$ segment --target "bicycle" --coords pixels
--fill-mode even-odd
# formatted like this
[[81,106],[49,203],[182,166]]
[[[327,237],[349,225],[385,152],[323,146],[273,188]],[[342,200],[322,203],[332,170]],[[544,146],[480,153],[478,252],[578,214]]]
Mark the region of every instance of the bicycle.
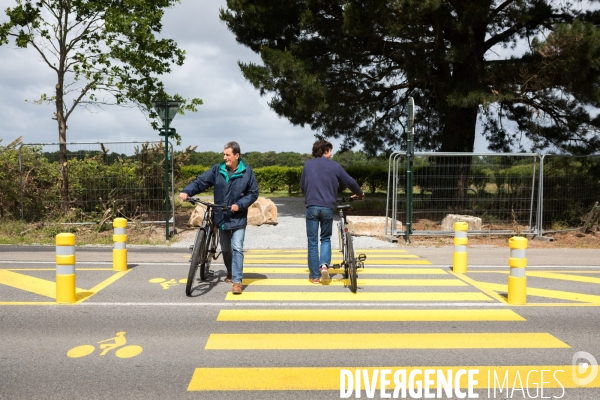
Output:
[[350,288],[352,292],[356,293],[357,289],[357,268],[361,268],[364,269],[364,262],[366,259],[366,254],[361,254],[357,257],[355,257],[352,237],[346,226],[347,222],[346,219],[345,210],[350,210],[352,209],[351,205],[341,203],[351,202],[357,200],[353,197],[337,199],[336,203],[340,204],[335,206],[339,213],[340,220],[338,223],[338,235],[340,251],[343,255],[343,260],[341,266],[344,266],[344,279],[350,279]]
[[206,206],[203,222],[197,232],[194,244],[189,248],[192,252],[190,263],[190,267],[186,284],[186,296],[191,296],[193,283],[196,275],[196,271],[199,269],[200,280],[205,280],[209,274],[212,274],[210,270],[211,261],[217,259],[221,253],[216,251],[219,244],[218,228],[214,223],[214,215],[215,209],[220,209],[224,211],[230,210],[230,206],[211,203],[202,200],[198,198],[191,197],[186,200],[194,204],[200,203]]

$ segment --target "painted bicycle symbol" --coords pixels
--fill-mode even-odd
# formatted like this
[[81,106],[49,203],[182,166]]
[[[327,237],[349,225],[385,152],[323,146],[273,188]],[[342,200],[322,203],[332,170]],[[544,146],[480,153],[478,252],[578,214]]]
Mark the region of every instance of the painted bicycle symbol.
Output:
[[[115,350],[115,356],[119,358],[131,358],[140,354],[143,350],[141,346],[133,345],[129,345],[125,346],[126,342],[125,336],[126,332],[117,332],[115,337],[99,341],[99,347],[102,352],[98,355],[102,356],[106,355],[110,350]],[[80,345],[82,346],[77,346],[71,349],[67,352],[67,356],[71,358],[77,358],[84,357],[93,353],[96,348],[94,345]]]
[[175,286],[179,284],[185,284],[187,281],[187,279],[181,279],[178,281],[174,280],[176,279],[170,279],[168,282],[166,279],[162,278],[154,278],[149,280],[150,283],[157,283],[161,285],[164,290],[168,290],[170,287]]

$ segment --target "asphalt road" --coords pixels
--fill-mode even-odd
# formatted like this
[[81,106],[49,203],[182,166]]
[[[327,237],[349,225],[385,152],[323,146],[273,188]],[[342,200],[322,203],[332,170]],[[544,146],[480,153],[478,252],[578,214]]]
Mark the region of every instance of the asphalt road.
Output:
[[[190,254],[183,248],[130,247],[127,272],[113,272],[111,248],[77,247],[78,304],[56,305],[50,289],[55,278],[54,247],[0,247],[0,399],[48,399],[71,398],[104,399],[222,398],[271,399],[286,397],[303,399],[340,398],[340,369],[365,369],[369,383],[373,368],[395,371],[433,368],[442,370],[479,369],[478,381],[486,388],[473,391],[481,398],[537,398],[600,399],[600,376],[590,383],[596,389],[581,389],[572,384],[571,366],[575,352],[584,351],[600,359],[599,327],[600,287],[600,250],[528,249],[528,294],[526,306],[505,303],[508,249],[486,247],[469,249],[469,270],[465,276],[451,273],[452,248],[415,248],[403,247],[368,250],[365,270],[359,273],[359,292],[352,295],[335,273],[330,285],[309,284],[302,249],[249,250],[246,256],[244,294],[231,296],[220,259],[214,263],[215,275],[205,282],[196,282],[193,297],[184,296]],[[507,386],[502,393],[487,388],[488,371],[502,382],[508,369]],[[383,398],[378,385],[372,398]],[[362,381],[361,398],[369,398]],[[459,398],[456,391],[440,398]],[[407,398],[418,398],[418,392],[406,393]],[[542,378],[537,371],[553,371]],[[521,367],[519,376],[512,367]],[[393,381],[387,393],[393,393]]]

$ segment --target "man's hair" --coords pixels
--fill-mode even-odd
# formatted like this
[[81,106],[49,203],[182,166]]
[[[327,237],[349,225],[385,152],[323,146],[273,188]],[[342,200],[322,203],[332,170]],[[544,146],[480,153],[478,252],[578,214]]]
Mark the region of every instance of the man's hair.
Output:
[[333,147],[331,143],[325,140],[318,140],[313,144],[312,153],[313,157],[318,158],[316,157],[320,157],[329,150],[332,150]]
[[231,148],[234,155],[236,154],[240,154],[241,150],[240,151],[240,146],[237,142],[233,141],[232,141],[225,144],[224,149]]

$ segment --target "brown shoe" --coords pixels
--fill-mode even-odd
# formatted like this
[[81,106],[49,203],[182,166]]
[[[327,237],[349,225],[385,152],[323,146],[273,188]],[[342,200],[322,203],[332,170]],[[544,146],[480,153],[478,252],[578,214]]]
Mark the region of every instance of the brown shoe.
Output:
[[240,283],[234,283],[232,289],[232,293],[235,294],[242,294],[242,284]]
[[228,272],[225,280],[226,283],[232,283],[232,273]]

